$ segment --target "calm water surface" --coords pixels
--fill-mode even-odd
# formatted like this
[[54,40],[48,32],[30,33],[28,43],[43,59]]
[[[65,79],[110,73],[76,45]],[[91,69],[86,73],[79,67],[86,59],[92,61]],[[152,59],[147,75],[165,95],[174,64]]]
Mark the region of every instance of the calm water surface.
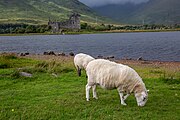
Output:
[[95,34],[73,35],[44,35],[22,36],[0,36],[0,52],[23,52],[38,53],[42,54],[45,50],[46,51],[65,52],[66,53],[72,52],[77,53],[81,52],[89,54],[95,57],[99,55],[108,56],[112,55],[117,58],[121,58],[126,57],[135,59],[141,56],[145,59],[151,60],[174,61],[180,61],[180,32],[148,32],[146,33],[121,33],[99,34]]

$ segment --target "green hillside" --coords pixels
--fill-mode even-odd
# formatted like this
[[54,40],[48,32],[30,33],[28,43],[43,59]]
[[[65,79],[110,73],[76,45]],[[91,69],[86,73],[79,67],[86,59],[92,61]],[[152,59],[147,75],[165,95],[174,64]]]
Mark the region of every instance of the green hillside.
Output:
[[176,23],[180,24],[180,1],[178,0],[149,0],[149,2],[141,4],[136,5],[132,4],[114,5],[108,5],[94,8],[95,10],[101,14],[111,18],[122,23],[129,24],[142,24],[144,20],[145,25],[146,24],[176,24]]
[[96,17],[100,22],[106,21],[107,23],[109,20],[98,15],[90,8],[83,4],[77,0],[0,0],[0,23],[21,23],[40,24],[47,24],[48,19],[50,18],[53,20],[63,20],[68,19],[69,15],[73,13],[71,12],[77,12],[81,14],[81,20],[87,22],[94,22],[96,21]]

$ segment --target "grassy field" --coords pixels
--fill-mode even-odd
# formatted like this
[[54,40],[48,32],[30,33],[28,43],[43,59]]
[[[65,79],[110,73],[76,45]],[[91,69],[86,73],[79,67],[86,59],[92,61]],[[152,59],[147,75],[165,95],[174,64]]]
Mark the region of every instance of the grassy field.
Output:
[[[127,63],[137,71],[143,79],[149,92],[149,99],[145,107],[138,107],[134,96],[132,95],[128,98],[126,102],[129,105],[125,106],[120,105],[120,102],[117,90],[105,90],[98,87],[97,91],[99,99],[97,100],[92,99],[92,91],[91,94],[91,98],[90,102],[86,102],[85,95],[85,86],[87,82],[84,71],[82,76],[78,77],[71,57],[54,57],[42,58],[38,56],[26,58],[20,58],[13,55],[0,55],[0,119],[5,120],[28,119],[36,120],[40,119],[63,120],[111,120],[139,120],[143,119],[162,120],[180,120],[180,68],[176,65],[172,66],[161,64],[158,65],[145,63],[141,64]],[[24,77],[19,75],[20,71],[31,73],[34,77]]]

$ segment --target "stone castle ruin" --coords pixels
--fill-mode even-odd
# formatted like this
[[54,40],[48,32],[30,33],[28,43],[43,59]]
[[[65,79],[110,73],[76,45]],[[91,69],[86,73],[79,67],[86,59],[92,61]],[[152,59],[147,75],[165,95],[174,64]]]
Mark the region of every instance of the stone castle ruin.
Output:
[[52,27],[52,32],[55,33],[61,33],[65,30],[79,31],[81,29],[80,22],[80,15],[77,13],[73,13],[69,18],[69,20],[64,21],[60,22],[56,22],[52,21],[49,19],[48,25]]

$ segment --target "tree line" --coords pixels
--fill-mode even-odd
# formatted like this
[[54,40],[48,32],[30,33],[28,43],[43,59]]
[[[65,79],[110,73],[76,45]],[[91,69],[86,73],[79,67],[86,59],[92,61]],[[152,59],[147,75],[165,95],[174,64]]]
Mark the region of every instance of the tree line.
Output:
[[[150,25],[129,25],[117,26],[109,24],[97,24],[93,25],[86,23],[81,23],[81,31],[102,31],[119,30],[151,30],[159,30],[174,29],[178,29],[180,28],[180,24],[168,25],[154,25],[156,24]],[[37,25],[19,24],[0,24],[0,34],[16,34],[33,33],[51,33],[52,29],[50,26],[46,25]]]
[[180,24],[168,25],[158,25],[154,24],[150,25],[146,24],[148,25],[129,25],[117,26],[108,24],[108,25],[103,24],[97,25],[90,25],[86,23],[82,23],[81,25],[81,29],[92,31],[91,30],[97,31],[101,31],[116,30],[161,30],[172,29],[176,29],[180,28]]
[[47,32],[51,30],[51,29],[52,28],[47,25],[36,25],[20,24],[0,24],[0,34],[12,34],[17,33],[15,34],[26,33],[43,33]]

